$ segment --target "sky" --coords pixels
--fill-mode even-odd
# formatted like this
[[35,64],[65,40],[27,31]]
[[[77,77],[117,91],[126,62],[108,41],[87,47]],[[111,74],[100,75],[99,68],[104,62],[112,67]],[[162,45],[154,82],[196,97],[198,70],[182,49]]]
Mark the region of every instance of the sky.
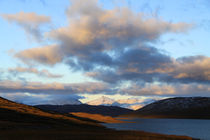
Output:
[[209,38],[210,34],[210,2],[207,0],[162,0],[161,1],[154,0],[54,0],[0,0],[0,57],[1,61],[0,68],[0,96],[26,104],[67,103],[73,99],[85,102],[92,100],[104,95],[116,99],[136,98],[147,99],[157,99],[169,97],[188,96],[210,96],[210,42]]

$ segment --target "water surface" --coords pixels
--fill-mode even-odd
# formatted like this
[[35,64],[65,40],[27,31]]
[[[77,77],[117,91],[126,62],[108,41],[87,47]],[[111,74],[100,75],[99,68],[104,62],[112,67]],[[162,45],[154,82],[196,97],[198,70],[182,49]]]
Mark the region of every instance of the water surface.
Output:
[[210,120],[190,119],[147,119],[137,118],[139,119],[128,120],[136,123],[127,123],[107,124],[102,124],[109,128],[114,128],[118,130],[139,130],[149,132],[165,134],[178,135],[182,135],[189,136],[195,138],[199,138],[202,140],[210,140]]

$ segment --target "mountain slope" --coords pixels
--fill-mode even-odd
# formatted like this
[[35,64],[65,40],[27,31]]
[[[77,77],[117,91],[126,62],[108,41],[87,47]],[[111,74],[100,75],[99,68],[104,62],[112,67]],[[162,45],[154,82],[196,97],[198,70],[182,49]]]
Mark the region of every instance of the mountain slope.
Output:
[[84,104],[80,104],[82,105],[36,105],[35,107],[39,108],[43,110],[56,112],[61,113],[66,113],[77,112],[81,112],[95,114],[99,114],[107,116],[116,116],[129,113],[133,111],[132,110],[115,106],[104,106],[102,105],[96,106]]
[[[34,107],[22,104],[16,103],[0,97],[0,119],[6,121],[14,121],[15,119],[16,123],[18,121],[26,121],[21,119],[21,116],[25,116],[26,117],[25,119],[30,121],[30,119],[34,118],[33,122],[34,121],[37,121],[36,118],[43,118],[44,120],[48,118],[53,119],[51,120],[55,119],[56,121],[56,119],[68,121],[74,124],[81,124],[94,125],[98,125],[93,123],[80,120],[69,115],[69,116],[64,115],[60,114],[46,112]],[[20,118],[21,120],[17,119]]]
[[132,116],[144,117],[157,118],[186,118],[205,119],[210,119],[210,98],[206,97],[179,97],[175,98],[171,98],[158,101],[145,106],[142,108],[138,110],[137,110],[130,114]]

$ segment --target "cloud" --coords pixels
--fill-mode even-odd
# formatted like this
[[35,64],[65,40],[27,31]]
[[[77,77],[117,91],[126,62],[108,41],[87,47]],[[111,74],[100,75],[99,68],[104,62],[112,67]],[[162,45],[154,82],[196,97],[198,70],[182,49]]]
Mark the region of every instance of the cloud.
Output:
[[9,68],[8,71],[14,74],[14,75],[22,73],[31,73],[35,74],[39,76],[43,76],[49,78],[60,78],[64,76],[60,74],[53,74],[49,72],[49,71],[45,69],[41,70],[39,70],[35,68],[27,68],[21,67],[18,67],[14,68]]
[[[24,50],[25,53],[19,52],[18,58],[28,58],[23,54],[28,53],[28,55],[32,54],[30,59],[39,63],[46,64],[55,64],[67,59],[69,64],[74,68],[74,67],[82,69],[91,69],[97,65],[102,65],[110,63],[112,57],[109,53],[114,53],[122,51],[127,48],[131,48],[136,47],[136,45],[140,43],[142,44],[150,42],[154,42],[158,40],[160,36],[166,33],[172,32],[173,33],[181,32],[185,32],[189,30],[193,25],[186,23],[173,23],[152,17],[147,17],[142,13],[133,13],[130,9],[126,8],[117,8],[110,10],[106,10],[102,8],[98,5],[97,1],[93,0],[84,2],[85,1],[78,0],[76,1],[71,1],[71,4],[67,11],[68,21],[69,19],[69,25],[51,31],[46,34],[49,38],[58,42],[57,47],[42,46],[38,49],[34,48],[35,49]],[[51,52],[59,52],[57,53],[50,53],[48,57],[43,57],[47,59],[42,60],[43,56],[43,52],[47,49]],[[60,56],[60,59],[52,60],[51,58],[58,56]],[[36,51],[42,53],[39,55],[33,55]]]
[[203,82],[210,82],[210,59],[209,57],[201,56],[192,56],[188,57],[184,57],[177,59],[177,63],[175,65],[174,70],[169,74],[171,75],[175,78],[181,80],[182,80],[186,82],[192,81]]
[[144,85],[132,84],[131,86],[124,88],[122,88],[122,89],[118,91],[122,93],[120,94],[124,94],[126,93],[132,95],[145,95],[149,96],[154,95],[173,95],[178,94],[175,91],[175,87],[172,86],[174,85],[156,85],[150,84]]
[[42,31],[41,33],[40,26],[42,25],[50,22],[50,17],[41,15],[37,15],[36,13],[30,12],[32,13],[18,12],[20,13],[12,14],[2,14],[1,16],[9,22],[14,23],[15,23],[24,29],[24,30],[27,34],[28,35],[32,36],[34,40],[41,41],[43,36],[42,35]]
[[[169,22],[153,17],[147,17],[142,13],[135,13],[127,8],[117,8],[109,10],[106,10],[100,7],[96,0],[86,2],[78,0],[76,1],[73,0],[67,11],[69,25],[53,30],[47,34],[48,37],[58,42],[58,44],[39,47],[25,50],[18,53],[14,56],[26,63],[35,62],[44,64],[53,65],[57,63],[64,62],[70,66],[72,70],[81,70],[85,71],[87,76],[92,76],[92,78],[110,83],[117,83],[123,81],[132,81],[149,82],[151,83],[155,81],[164,82],[209,82],[209,58],[204,56],[185,57],[185,60],[183,58],[175,59],[167,55],[162,51],[147,44],[156,42],[164,33],[180,33],[185,32],[192,28],[192,24],[182,22],[174,23]],[[193,62],[185,61],[192,58]]]
[[0,92],[5,93],[11,93],[20,92],[25,93],[23,92],[42,94],[78,94],[87,93],[91,94],[98,93],[108,92],[110,91],[107,84],[102,83],[98,82],[94,82],[78,83],[67,84],[57,83],[56,82],[52,83],[48,83],[46,84],[38,82],[25,82],[15,81],[3,80],[1,81],[0,82]]
[[[47,100],[48,99],[51,99],[50,96],[57,98],[60,98],[60,96],[74,95],[76,94],[80,96],[84,94],[119,94],[123,95],[146,96],[160,96],[164,97],[183,96],[210,96],[209,94],[210,92],[210,88],[208,84],[198,84],[194,83],[188,84],[179,84],[181,83],[173,84],[166,84],[162,83],[156,84],[140,84],[133,82],[128,86],[124,86],[116,88],[111,86],[104,83],[97,82],[75,83],[68,84],[56,83],[48,83],[48,84],[37,82],[24,82],[3,80],[1,81],[0,82],[0,93],[5,94],[5,97],[8,93],[9,94],[17,93],[25,95],[26,94],[37,95],[37,97],[41,96],[45,96]],[[53,102],[56,103],[56,101]]]
[[143,96],[150,96],[154,95],[159,96],[196,96],[209,96],[210,90],[209,85],[197,84],[196,83],[190,84],[170,84],[172,85],[164,84],[160,84],[156,85],[152,84],[140,85],[134,83],[130,86],[122,89],[118,91],[119,93],[124,94],[134,95]]
[[141,47],[136,49],[130,49],[121,53],[121,54],[112,61],[112,69],[98,69],[94,71],[84,73],[86,76],[91,77],[97,80],[103,81],[109,83],[118,83],[124,81],[129,81],[144,82],[151,83],[155,82],[176,83],[210,83],[210,58],[203,56],[192,56],[175,59],[161,52],[157,49],[153,47],[145,47]]
[[[67,16],[70,24],[65,27],[61,27],[52,31],[47,33],[48,37],[58,42],[58,44],[39,47],[25,50],[18,53],[14,56],[27,63],[33,62],[44,64],[53,65],[57,63],[64,62],[70,66],[72,70],[82,70],[86,72],[86,75],[95,74],[92,78],[110,83],[116,83],[120,81],[129,80],[148,82],[160,81],[167,82],[173,82],[177,81],[186,82],[191,82],[198,81],[196,77],[191,77],[191,81],[189,77],[181,78],[180,77],[184,70],[181,66],[181,62],[172,58],[161,51],[152,46],[149,46],[148,43],[153,43],[159,39],[164,33],[182,33],[187,31],[192,28],[192,24],[182,22],[174,23],[169,22],[153,17],[148,17],[141,13],[135,13],[127,8],[117,8],[109,10],[105,10],[99,6],[98,1],[94,0],[86,2],[78,0],[77,1],[73,0],[70,6],[67,10]],[[202,75],[200,81],[210,81],[204,78],[206,76]],[[198,63],[194,64],[199,67]],[[182,63],[188,64],[186,61]],[[209,71],[208,67],[205,71]]]
[[62,56],[59,52],[58,46],[56,45],[50,45],[41,47],[33,48],[26,50],[20,52],[15,54],[15,57],[18,58],[24,62],[24,63],[29,64],[33,64],[34,62],[38,62],[40,63],[52,65],[58,62],[58,61],[62,61]]
[[[31,83],[24,85],[20,84],[22,88],[18,87],[18,91],[28,91],[38,93],[51,91],[52,93],[56,92],[83,93],[81,92],[94,93],[113,93],[116,91],[122,94],[145,95],[180,95],[180,93],[192,95],[198,93],[205,94],[209,93],[208,85],[210,81],[210,58],[205,56],[189,56],[176,59],[168,55],[163,51],[155,47],[155,43],[164,35],[168,33],[184,33],[192,29],[193,25],[189,23],[182,22],[174,23],[166,21],[160,18],[147,16],[143,13],[134,13],[131,9],[125,8],[104,9],[99,5],[97,0],[72,0],[70,7],[66,10],[67,15],[68,25],[52,30],[44,35],[57,44],[41,46],[36,48],[26,49],[15,54],[15,57],[27,64],[32,64],[37,63],[45,65],[54,65],[58,63],[64,63],[70,66],[70,70],[83,71],[85,75],[103,83],[97,85],[90,83],[75,85],[66,85],[55,83],[51,85],[47,85],[39,84],[35,86]],[[125,82],[130,82],[134,85],[128,89],[122,89],[118,88]],[[7,89],[11,92],[11,87]],[[154,83],[162,83],[157,85]],[[37,86],[41,87],[36,89]],[[115,85],[115,91],[113,88]]]

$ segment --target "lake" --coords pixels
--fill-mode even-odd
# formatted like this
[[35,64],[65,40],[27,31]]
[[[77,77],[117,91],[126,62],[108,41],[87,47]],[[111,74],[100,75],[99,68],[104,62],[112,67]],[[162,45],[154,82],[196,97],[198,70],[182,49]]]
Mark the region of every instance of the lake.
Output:
[[139,119],[134,119],[130,120],[128,120],[136,123],[131,123],[103,124],[104,125],[109,128],[114,128],[118,130],[139,130],[143,131],[150,132],[165,134],[182,135],[189,136],[195,138],[199,138],[202,140],[210,140],[210,120],[190,119],[147,119],[137,118]]

